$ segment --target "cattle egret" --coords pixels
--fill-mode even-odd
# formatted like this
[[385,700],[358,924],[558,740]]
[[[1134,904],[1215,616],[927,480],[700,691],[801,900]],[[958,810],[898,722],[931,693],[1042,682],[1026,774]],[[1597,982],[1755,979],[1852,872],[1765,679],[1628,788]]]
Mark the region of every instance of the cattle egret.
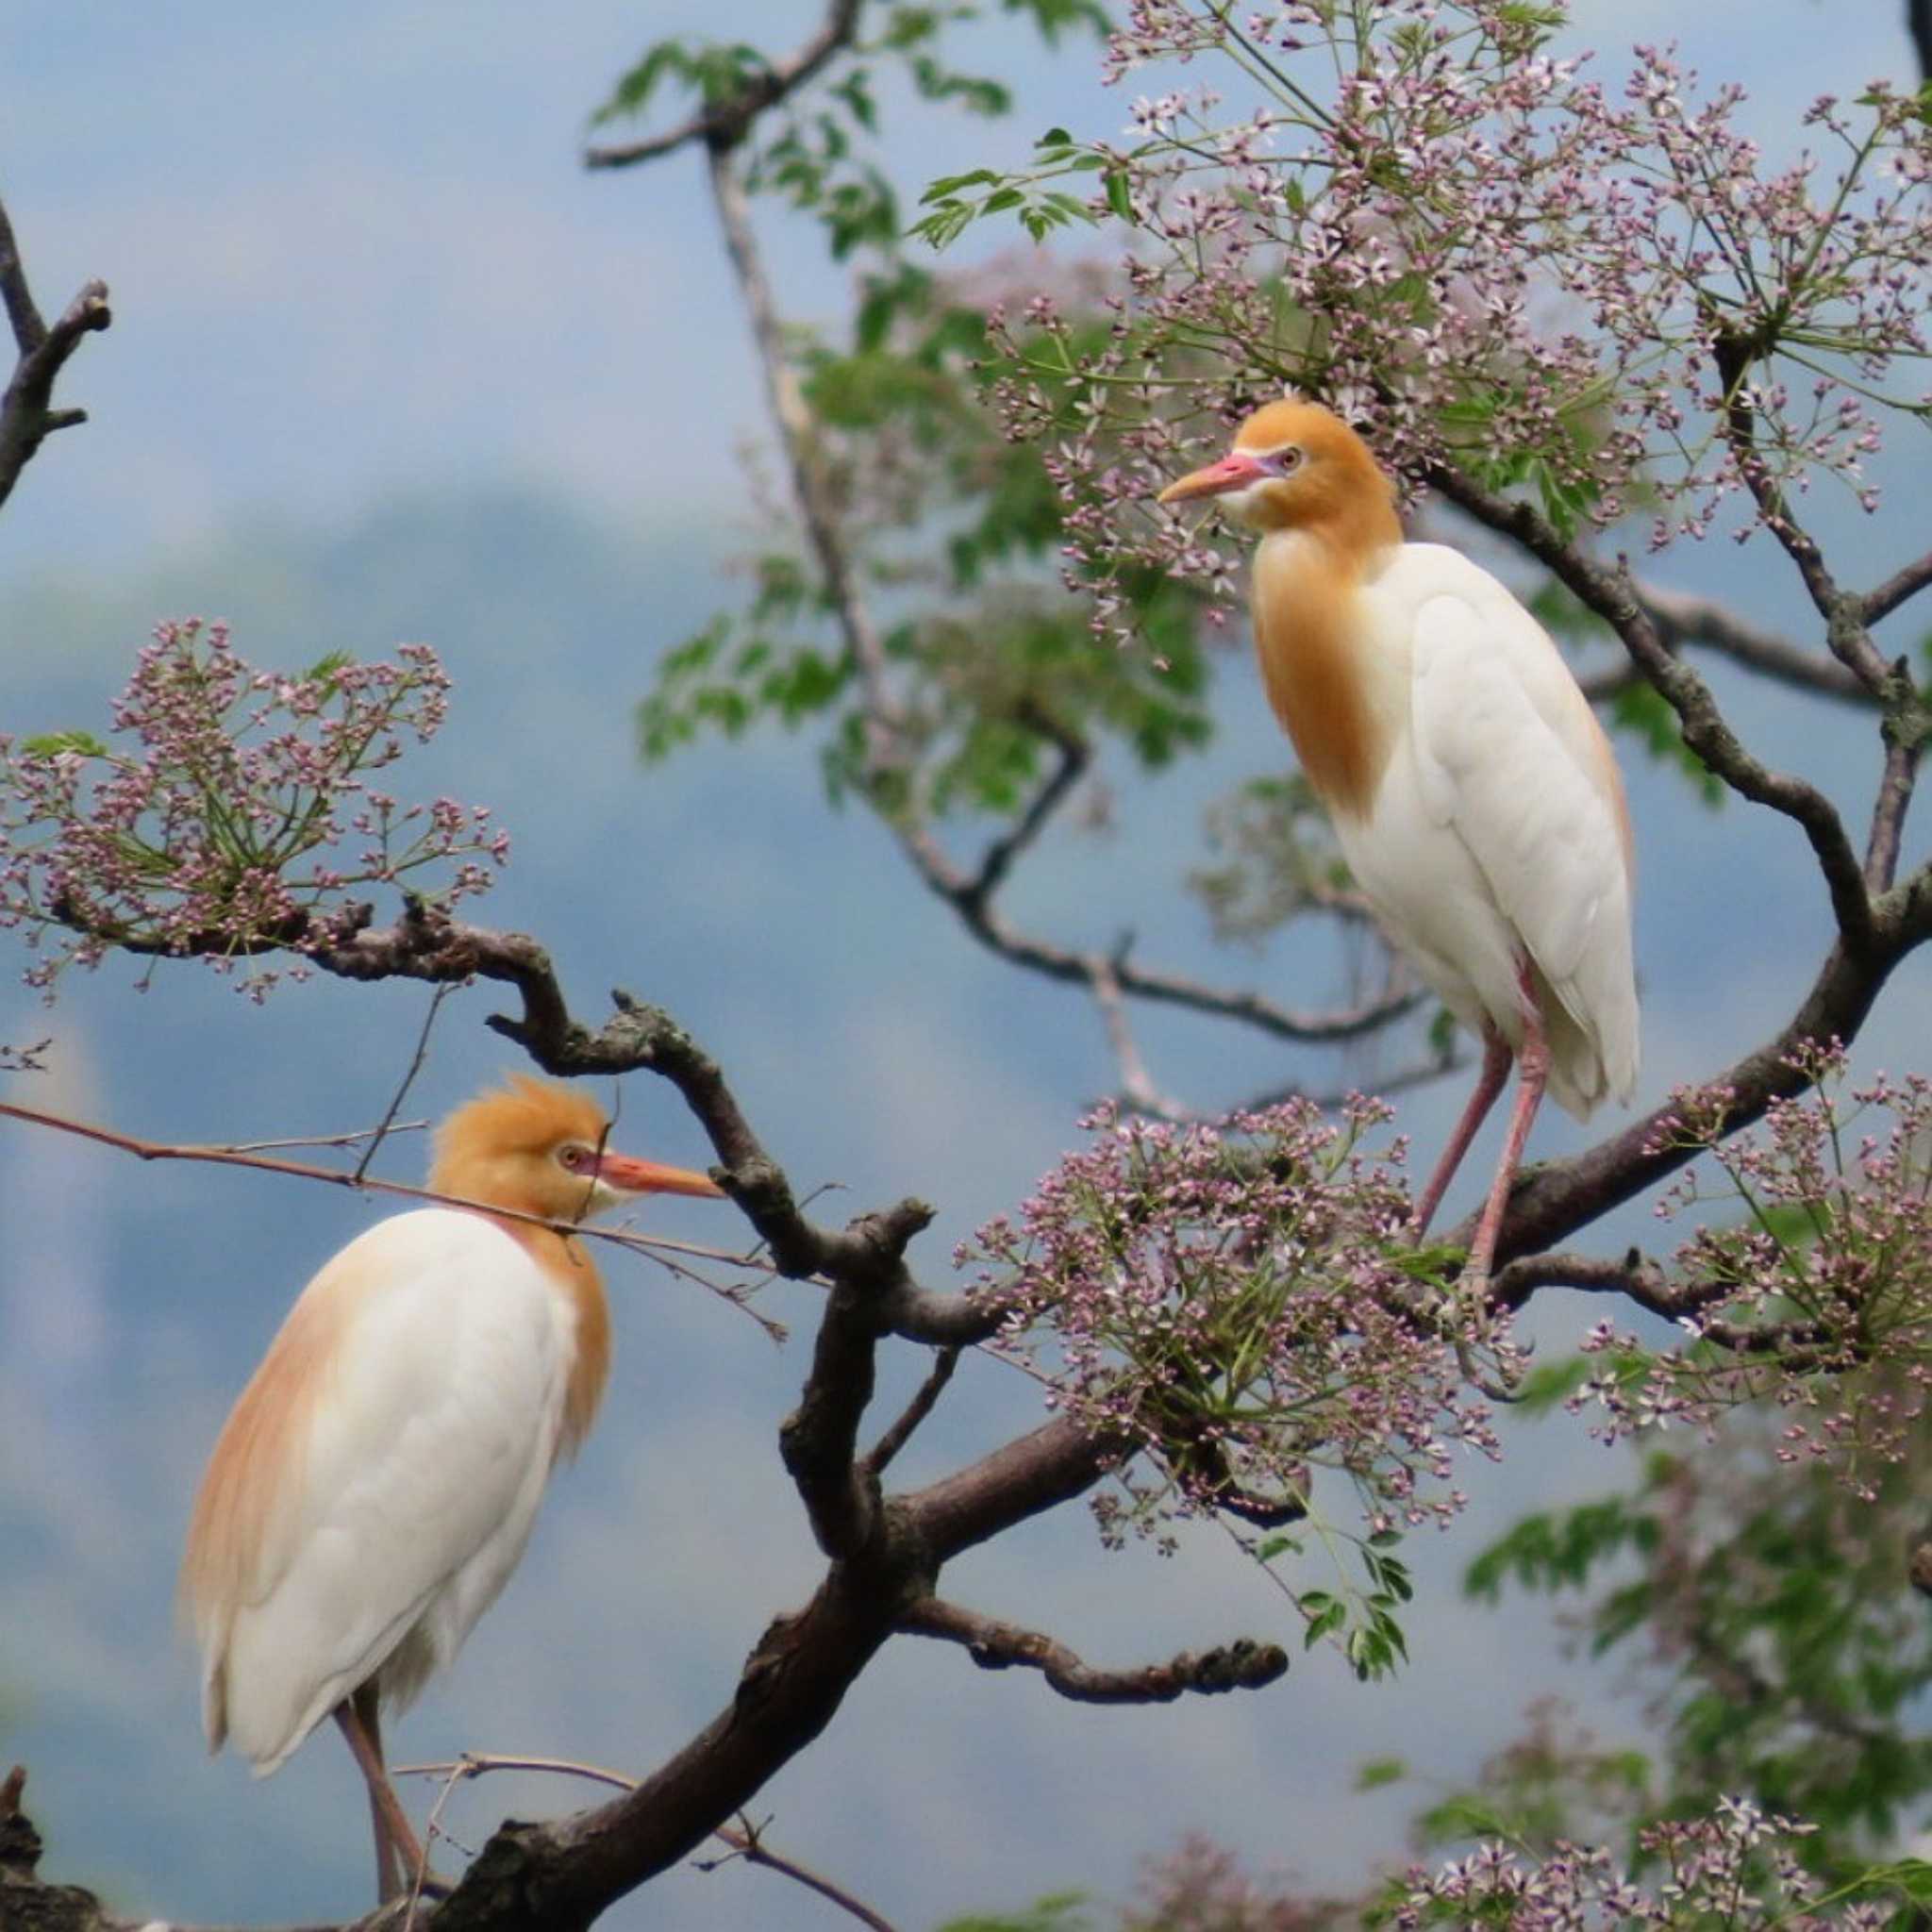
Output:
[[708,1177],[607,1152],[608,1120],[586,1094],[519,1075],[451,1113],[436,1133],[431,1189],[478,1203],[476,1209],[433,1207],[380,1221],[325,1263],[296,1302],[221,1432],[194,1506],[181,1584],[203,1656],[203,1724],[211,1751],[229,1740],[262,1777],[277,1770],[325,1715],[334,1714],[369,1787],[380,1897],[392,1898],[424,1857],[383,1767],[379,1707],[406,1708],[433,1672],[448,1664],[519,1561],[554,1462],[576,1450],[593,1420],[608,1373],[611,1329],[605,1291],[583,1241],[492,1208],[570,1224],[645,1191],[718,1196]]
[[1208,497],[1261,537],[1253,561],[1252,627],[1267,694],[1334,826],[1343,856],[1378,919],[1449,1010],[1484,1041],[1479,1082],[1416,1207],[1416,1231],[1424,1231],[1515,1058],[1521,1080],[1501,1158],[1468,1255],[1467,1278],[1487,1281],[1511,1185],[1544,1088],[1580,1120],[1607,1093],[1627,1100],[1638,1072],[1638,1017],[1631,943],[1632,849],[1622,784],[1608,742],[1554,643],[1502,583],[1450,547],[1404,541],[1391,485],[1359,436],[1324,408],[1292,398],[1265,406],[1241,425],[1230,455],[1167,486],[1161,504]]

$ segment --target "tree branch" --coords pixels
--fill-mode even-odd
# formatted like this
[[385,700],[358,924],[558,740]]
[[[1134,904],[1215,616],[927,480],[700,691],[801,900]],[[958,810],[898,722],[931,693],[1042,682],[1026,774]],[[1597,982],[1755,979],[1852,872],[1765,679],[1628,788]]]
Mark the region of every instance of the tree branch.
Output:
[[[741,289],[808,543],[863,692],[870,768],[874,774],[905,768],[907,719],[891,679],[884,643],[864,595],[843,534],[836,494],[819,450],[817,427],[799,385],[734,162],[733,150],[756,115],[782,96],[761,87],[749,90],[732,111],[729,139],[708,137],[708,164],[716,212]],[[1042,716],[1030,722],[1058,748],[1059,762],[1017,824],[991,844],[971,874],[955,865],[923,824],[901,818],[892,826],[925,884],[955,908],[975,938],[1008,960],[1071,984],[1091,984],[1087,956],[1020,937],[993,908],[993,897],[1011,867],[1063,802],[1085,769],[1091,753],[1077,736]],[[1303,1041],[1342,1041],[1377,1029],[1409,1010],[1415,994],[1326,1015],[1295,1013],[1252,993],[1229,994],[1174,975],[1142,972],[1119,960],[1115,974],[1123,992],[1257,1026],[1277,1037]],[[851,9],[836,4],[819,36],[779,71],[785,93],[807,79],[852,33]],[[694,139],[705,124],[694,121],[675,138]]]
[[716,211],[745,303],[767,387],[769,400],[791,472],[794,494],[824,578],[827,596],[865,691],[870,758],[874,771],[904,764],[903,720],[889,676],[884,643],[857,584],[817,443],[817,431],[783,339],[783,329],[757,246],[743,190],[735,171],[730,145],[714,142],[708,147],[708,166]]
[[84,409],[52,408],[53,388],[60,372],[86,334],[106,329],[111,321],[107,287],[97,279],[88,282],[50,328],[34,302],[7,210],[0,204],[0,290],[18,353],[13,374],[0,400],[0,504],[4,504],[25,468],[49,433],[85,422]]
[[1104,1671],[1086,1664],[1072,1649],[1052,1637],[994,1619],[932,1596],[910,1605],[902,1615],[900,1628],[908,1633],[963,1645],[979,1668],[996,1671],[1018,1666],[1039,1670],[1051,1689],[1069,1700],[1100,1704],[1149,1704],[1172,1702],[1190,1692],[1215,1694],[1238,1689],[1259,1689],[1283,1677],[1290,1667],[1287,1653],[1279,1646],[1244,1639],[1203,1653],[1180,1653],[1168,1662],[1128,1670]]
[[874,1478],[881,1474],[933,1409],[956,1370],[961,1350],[957,1345],[940,1349],[931,1371],[906,1408],[865,1457],[863,1466],[866,1474]]
[[807,83],[854,40],[862,0],[833,0],[818,32],[783,61],[749,78],[739,93],[726,100],[708,105],[704,111],[667,132],[630,143],[591,147],[585,151],[584,163],[590,169],[616,169],[650,160],[701,140],[714,152],[727,150],[742,141],[756,118]]
[[[1928,551],[1864,595],[1861,601],[1860,614],[1867,625],[1874,625],[1932,582],[1932,551]],[[1932,0],[1925,0],[1928,10],[1932,10]]]
[[1791,687],[1869,709],[1877,697],[1854,672],[1835,658],[1807,651],[1781,637],[1754,625],[1720,600],[1640,582],[1632,587],[1637,600],[1656,626],[1664,648],[1674,656],[1688,643],[1713,651],[1754,672]]
[[[822,1896],[876,1932],[895,1932],[891,1924],[848,1890],[807,1866],[769,1849],[763,1842],[762,1828],[750,1827],[748,1821],[738,1826],[719,1824],[712,1834],[746,1862],[776,1872]],[[496,1770],[552,1773],[589,1779],[627,1791],[636,1789],[637,1780],[625,1774],[575,1760],[523,1755],[467,1753],[452,1761],[391,1767],[391,1776],[420,1774],[467,1780]],[[708,1872],[717,1869],[721,1861],[700,1861],[698,1869]]]

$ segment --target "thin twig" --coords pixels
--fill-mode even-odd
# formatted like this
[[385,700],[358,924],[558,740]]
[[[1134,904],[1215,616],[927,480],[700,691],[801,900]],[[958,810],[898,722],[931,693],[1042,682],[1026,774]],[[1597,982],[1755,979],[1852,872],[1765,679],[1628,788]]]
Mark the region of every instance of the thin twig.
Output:
[[1864,595],[1860,602],[1861,616],[1866,624],[1874,625],[1932,583],[1932,552],[1927,552]]
[[862,1459],[861,1470],[874,1479],[882,1474],[932,1410],[957,1368],[961,1349],[955,1344],[936,1350],[935,1364],[905,1409]]
[[903,716],[889,677],[884,641],[858,589],[819,452],[817,430],[784,340],[783,327],[756,242],[744,192],[728,145],[712,142],[706,156],[714,206],[747,311],[772,408],[791,471],[795,499],[824,581],[825,593],[865,691],[869,757],[874,771],[904,764]]
[[[1874,811],[1865,864],[1867,888],[1874,894],[1888,891],[1893,883],[1902,845],[1904,824],[1912,800],[1924,746],[1923,730],[1928,721],[1919,720],[1908,729],[1900,731],[1889,717],[1884,770]],[[1907,681],[1903,659],[1897,671],[1901,684]]]
[[1088,958],[1090,985],[1119,1070],[1120,1091],[1129,1108],[1158,1119],[1177,1123],[1192,1117],[1191,1109],[1161,1091],[1152,1078],[1134,1035],[1114,962],[1098,953]]
[[425,1064],[429,1038],[442,1003],[453,988],[448,981],[435,987],[409,1064],[381,1121],[367,1143],[354,1172],[358,1180],[365,1174],[371,1161],[382,1143],[409,1089]]
[[[666,1259],[658,1250],[696,1255],[736,1267],[748,1267],[776,1274],[772,1265],[725,1251],[621,1230],[554,1219],[421,1187],[218,1145],[160,1142],[11,1102],[0,1102],[0,1116],[65,1132],[145,1160],[182,1160],[240,1167],[432,1204],[468,1209],[625,1248],[655,1261],[680,1277],[694,1280],[771,1332],[776,1324],[747,1305],[741,1296]],[[782,1326],[774,1339],[783,1339]]]
[[[252,1154],[301,1147],[321,1148],[347,1148],[359,1146],[378,1132],[377,1128],[367,1128],[331,1134],[284,1137],[242,1142],[220,1143],[220,1151],[237,1154]],[[387,1130],[390,1135],[426,1130],[431,1124],[426,1118],[388,1124]]]
[[[391,1775],[446,1775],[449,1785],[493,1771],[520,1771],[577,1776],[626,1791],[637,1790],[638,1780],[621,1773],[584,1762],[541,1757],[467,1753],[454,1760],[394,1767]],[[748,1863],[761,1865],[792,1879],[845,1910],[875,1932],[895,1932],[891,1923],[836,1883],[763,1845],[762,1827],[753,1828],[746,1820],[742,1829],[722,1824],[712,1832]],[[701,1863],[699,1870],[714,1869]]]

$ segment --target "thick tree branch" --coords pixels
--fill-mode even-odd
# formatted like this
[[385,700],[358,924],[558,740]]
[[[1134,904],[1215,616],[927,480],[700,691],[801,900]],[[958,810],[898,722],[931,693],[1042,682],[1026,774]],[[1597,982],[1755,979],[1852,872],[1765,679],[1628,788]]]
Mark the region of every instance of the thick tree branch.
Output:
[[[776,1872],[824,1898],[876,1932],[895,1932],[891,1924],[843,1887],[793,1859],[771,1850],[764,1842],[761,1830],[741,1820],[740,1825],[719,1825],[712,1834],[747,1863]],[[638,1780],[625,1774],[576,1760],[522,1755],[466,1752],[460,1758],[446,1762],[391,1767],[391,1776],[417,1774],[441,1776],[453,1782],[502,1770],[552,1773],[591,1780],[626,1791],[635,1790]],[[712,1871],[724,1861],[701,1861],[699,1870]]]
[[788,58],[751,76],[737,95],[707,106],[704,111],[664,133],[630,143],[592,146],[583,156],[585,166],[593,169],[623,168],[650,160],[700,140],[714,151],[730,149],[743,139],[757,117],[811,80],[855,36],[863,0],[833,0],[819,30]]
[[1052,1637],[994,1619],[933,1596],[908,1606],[899,1624],[905,1632],[960,1644],[981,1669],[999,1670],[1019,1666],[1040,1671],[1050,1688],[1071,1701],[1104,1704],[1148,1704],[1172,1702],[1191,1692],[1213,1694],[1239,1689],[1259,1689],[1283,1677],[1290,1667],[1287,1654],[1280,1646],[1244,1639],[1203,1653],[1181,1653],[1165,1663],[1126,1670],[1101,1670],[1085,1663],[1071,1648]]
[[1079,1495],[1130,1457],[1134,1445],[1124,1437],[1103,1438],[1062,1417],[998,1448],[964,1469],[896,1501],[937,1563],[945,1561],[1030,1518]]
[[59,373],[88,333],[106,329],[112,322],[106,285],[97,280],[88,282],[51,326],[46,324],[33,299],[8,213],[0,204],[0,300],[4,302],[17,351],[16,367],[0,401],[0,505],[5,503],[24,469],[49,433],[85,422],[84,409],[52,408],[53,390]]

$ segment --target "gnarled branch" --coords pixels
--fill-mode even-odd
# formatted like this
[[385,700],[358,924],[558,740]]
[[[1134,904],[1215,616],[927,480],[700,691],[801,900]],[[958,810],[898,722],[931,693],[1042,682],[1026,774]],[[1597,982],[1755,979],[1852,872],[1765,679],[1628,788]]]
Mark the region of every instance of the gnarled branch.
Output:
[[1280,1646],[1244,1639],[1201,1653],[1181,1653],[1166,1662],[1124,1670],[1102,1670],[1085,1663],[1070,1647],[1048,1635],[1011,1624],[933,1596],[912,1603],[902,1615],[900,1626],[905,1632],[960,1644],[982,1669],[998,1670],[1018,1666],[1039,1670],[1052,1690],[1073,1701],[1106,1704],[1170,1703],[1189,1693],[1214,1694],[1240,1689],[1259,1689],[1283,1677],[1289,1669],[1288,1654]]
[[16,366],[0,400],[0,505],[5,503],[20,475],[49,433],[86,422],[86,412],[78,408],[54,408],[51,398],[58,375],[88,333],[104,330],[112,323],[106,284],[91,279],[50,326],[34,302],[7,209],[0,204],[0,302],[4,302],[17,351]]

